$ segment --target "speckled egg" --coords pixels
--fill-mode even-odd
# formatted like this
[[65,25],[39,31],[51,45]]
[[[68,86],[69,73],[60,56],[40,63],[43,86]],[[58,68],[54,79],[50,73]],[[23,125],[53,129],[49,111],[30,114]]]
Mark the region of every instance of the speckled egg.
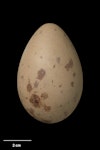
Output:
[[17,80],[17,87],[20,100],[23,106],[28,113],[34,118],[39,121],[50,124],[59,122],[65,119],[69,116],[70,116],[77,106],[80,100],[82,94],[83,86],[83,77],[81,64],[79,58],[75,49],[71,41],[65,32],[57,25],[53,23],[47,23],[43,25],[42,25],[33,35],[27,44],[21,58],[18,69]]

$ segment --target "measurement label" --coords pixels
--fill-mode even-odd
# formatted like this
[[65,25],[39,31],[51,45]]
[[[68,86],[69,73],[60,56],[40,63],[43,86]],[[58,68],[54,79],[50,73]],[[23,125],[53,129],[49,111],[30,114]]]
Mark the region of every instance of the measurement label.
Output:
[[[11,146],[14,147],[20,147],[21,149],[22,145],[21,143],[24,142],[22,143],[27,142],[32,142],[32,140],[30,139],[5,139],[2,141],[7,142],[11,142],[12,143]],[[16,142],[17,142],[17,143],[16,144]]]
[[18,144],[12,143],[12,147],[21,147],[21,144]]

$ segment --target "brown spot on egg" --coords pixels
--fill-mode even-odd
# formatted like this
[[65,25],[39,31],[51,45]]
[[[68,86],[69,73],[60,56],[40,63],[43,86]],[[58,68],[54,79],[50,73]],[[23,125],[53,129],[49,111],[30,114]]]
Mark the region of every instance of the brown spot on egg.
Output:
[[26,66],[29,68],[30,68],[30,65]]
[[38,74],[37,79],[42,80],[44,77],[46,73],[47,72],[43,69],[40,69],[37,74]]
[[44,110],[48,112],[51,110],[51,106],[44,105]]
[[59,107],[62,107],[62,104],[60,104]]
[[54,31],[57,31],[56,27],[55,29],[54,27]]
[[24,76],[22,74],[21,79],[24,79]]
[[73,60],[71,58],[69,61],[65,66],[66,70],[69,71],[73,66]]
[[78,102],[77,101],[76,97],[75,99],[74,97],[74,103]]
[[62,86],[62,84],[60,84],[59,87],[60,89]]
[[73,77],[77,76],[76,75],[75,71],[74,73],[73,71]]
[[41,59],[43,59],[43,56],[40,56]]
[[68,115],[68,112],[66,111],[65,110],[64,114],[67,118]]
[[74,88],[74,82],[73,81],[70,83],[72,88],[73,86]]
[[30,81],[27,85],[27,91],[30,92],[32,91],[32,84],[31,86]]
[[53,65],[53,68],[55,68],[55,65]]
[[34,87],[37,88],[39,84],[40,83],[36,80],[34,84]]
[[59,65],[60,62],[60,57],[57,57],[56,60]]
[[21,66],[23,67],[24,65],[22,62]]
[[48,94],[45,92],[41,94],[41,98],[43,99],[47,99],[48,98]]
[[61,90],[60,93],[63,93],[63,90]]
[[77,93],[73,98],[74,103],[76,103],[78,99],[77,98]]
[[53,81],[52,79],[52,83],[53,85]]
[[40,97],[38,95],[34,94],[32,94],[29,100],[31,104],[32,102],[33,106],[39,108],[41,104],[40,101]]
[[28,97],[25,97],[25,99],[28,99]]

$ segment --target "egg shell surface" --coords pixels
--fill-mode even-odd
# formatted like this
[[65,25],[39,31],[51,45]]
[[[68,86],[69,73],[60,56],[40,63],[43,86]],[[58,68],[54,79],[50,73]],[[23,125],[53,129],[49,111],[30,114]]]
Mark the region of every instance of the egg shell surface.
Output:
[[74,46],[69,38],[65,32],[57,25],[53,23],[47,23],[40,26],[30,39],[26,46],[21,58],[18,69],[17,78],[17,87],[20,100],[23,106],[28,113],[34,118],[39,121],[50,124],[59,122],[65,119],[69,116],[70,116],[77,106],[80,100],[82,94],[83,86],[83,76],[81,64],[77,53]]

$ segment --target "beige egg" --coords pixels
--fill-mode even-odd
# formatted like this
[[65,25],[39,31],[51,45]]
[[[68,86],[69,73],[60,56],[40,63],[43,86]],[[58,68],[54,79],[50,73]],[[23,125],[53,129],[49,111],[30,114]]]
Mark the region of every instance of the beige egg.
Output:
[[47,23],[43,25],[33,34],[33,35],[26,46],[26,47],[23,53],[19,64],[17,78],[17,87],[20,100],[23,106],[28,113],[34,118],[39,121],[50,124],[59,122],[65,119],[69,116],[70,116],[77,106],[80,100],[82,94],[83,86],[83,77],[81,64],[79,58],[75,49],[71,41],[67,35],[58,25],[51,23]]

